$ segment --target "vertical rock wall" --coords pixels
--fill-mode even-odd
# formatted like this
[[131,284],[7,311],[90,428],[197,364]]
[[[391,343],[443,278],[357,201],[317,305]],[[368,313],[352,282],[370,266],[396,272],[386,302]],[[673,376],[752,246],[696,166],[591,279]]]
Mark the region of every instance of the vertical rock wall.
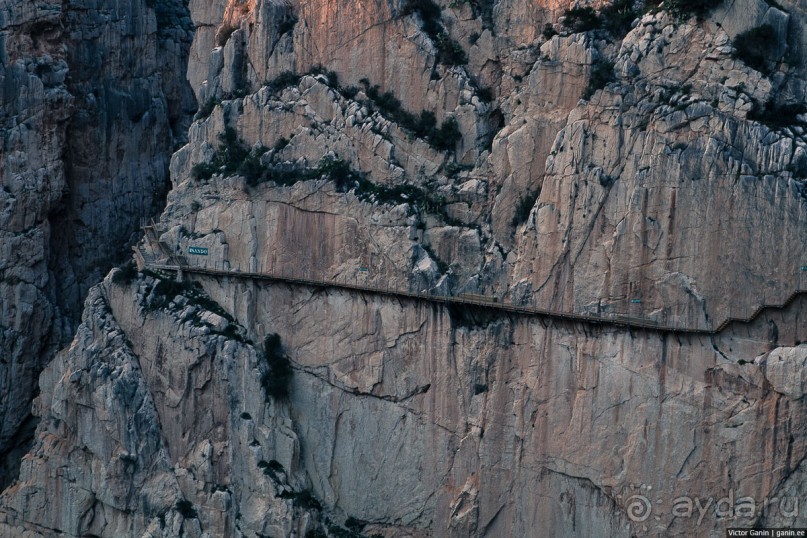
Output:
[[[184,275],[205,289],[154,274],[117,271],[91,290],[76,337],[42,373],[35,443],[23,459],[19,480],[0,496],[0,533],[79,536],[453,536],[635,536],[721,535],[727,525],[804,525],[802,516],[783,510],[682,515],[671,510],[674,498],[793,498],[805,491],[805,296],[712,335],[630,328],[631,318],[702,330],[786,299],[806,283],[800,267],[807,252],[807,118],[760,114],[805,104],[804,65],[795,55],[803,38],[804,10],[794,2],[727,1],[709,16],[680,19],[664,11],[637,15],[624,37],[601,28],[574,34],[558,21],[570,2],[440,2],[439,37],[400,1],[196,1],[188,6],[196,28],[187,74],[201,108],[170,164],[172,187],[156,233],[165,248],[199,266],[323,280],[322,286],[247,281],[240,276]],[[150,189],[160,162],[141,158],[177,136],[185,102],[176,77],[152,68],[151,51],[183,41],[148,37],[152,22],[134,7],[124,15],[105,10],[109,26],[73,21],[99,44],[109,44],[101,27],[136,44],[143,57],[121,57],[131,74],[95,58],[102,46],[50,54],[54,74],[80,57],[82,68],[45,94],[66,119],[49,131],[69,152],[69,160],[50,147],[39,176],[24,174],[25,142],[2,163],[53,199],[41,218],[20,213],[62,252],[61,257],[33,240],[23,252],[52,273],[18,272],[40,286],[6,278],[10,290],[63,298],[60,309],[78,299],[101,252],[78,258],[101,228],[125,236],[112,222],[117,213],[132,218],[152,203],[148,193],[130,183],[136,168]],[[549,316],[531,317],[332,289],[327,280],[441,294],[471,293],[568,312],[618,316],[623,324],[575,323]],[[757,70],[737,55],[731,39],[766,21],[777,23],[764,65]],[[447,149],[417,131],[401,110],[457,119],[459,141]],[[22,308],[10,299],[3,307],[19,324],[67,319],[59,309]],[[74,20],[42,2],[24,12],[26,20]],[[440,63],[446,42],[469,55],[467,66]],[[14,72],[36,90],[47,70],[24,65]],[[189,246],[207,247],[208,256],[191,258]],[[105,156],[96,163],[85,149],[98,146]],[[649,503],[649,513],[636,513],[636,500]],[[155,114],[138,99],[149,94]],[[104,190],[106,174],[119,185]]]
[[0,473],[0,485],[5,485],[19,456],[14,447],[30,436],[30,403],[36,389],[37,375],[56,349],[72,338],[88,288],[125,256],[127,246],[136,236],[140,219],[157,213],[167,191],[167,162],[174,147],[184,139],[187,122],[196,105],[184,77],[192,29],[186,6],[180,1],[137,1],[126,4],[107,2],[3,2],[0,7],[0,118],[3,135],[0,160],[3,206],[0,239],[3,254],[0,281],[0,453],[6,461]]

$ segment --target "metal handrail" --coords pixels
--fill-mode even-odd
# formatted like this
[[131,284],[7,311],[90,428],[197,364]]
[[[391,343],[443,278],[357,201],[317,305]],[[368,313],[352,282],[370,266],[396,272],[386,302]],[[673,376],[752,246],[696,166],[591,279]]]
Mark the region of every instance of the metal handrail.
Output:
[[442,304],[452,304],[476,306],[523,315],[535,315],[575,322],[644,329],[658,332],[703,335],[714,335],[720,333],[729,325],[736,322],[749,323],[755,320],[764,310],[773,308],[780,309],[785,308],[801,295],[807,293],[807,290],[796,290],[782,305],[765,305],[756,309],[750,318],[728,318],[716,328],[698,328],[664,325],[655,320],[647,320],[622,314],[616,314],[612,317],[592,314],[585,314],[557,311],[539,308],[533,306],[494,301],[490,298],[483,296],[475,297],[469,294],[453,296],[439,295],[372,286],[356,282],[319,280],[272,273],[242,271],[238,269],[212,269],[205,267],[187,265],[187,263],[153,264],[149,268],[167,271],[260,280],[271,280],[297,285],[317,287],[329,287],[359,291]]

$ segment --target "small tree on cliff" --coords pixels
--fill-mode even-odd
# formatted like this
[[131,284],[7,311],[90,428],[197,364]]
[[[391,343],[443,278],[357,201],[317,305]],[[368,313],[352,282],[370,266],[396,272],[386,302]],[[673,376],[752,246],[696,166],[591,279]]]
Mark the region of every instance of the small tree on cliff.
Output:
[[264,354],[268,367],[262,376],[261,382],[267,396],[277,400],[284,400],[288,399],[290,392],[289,387],[293,373],[290,361],[283,349],[280,337],[276,332],[267,336],[264,340]]

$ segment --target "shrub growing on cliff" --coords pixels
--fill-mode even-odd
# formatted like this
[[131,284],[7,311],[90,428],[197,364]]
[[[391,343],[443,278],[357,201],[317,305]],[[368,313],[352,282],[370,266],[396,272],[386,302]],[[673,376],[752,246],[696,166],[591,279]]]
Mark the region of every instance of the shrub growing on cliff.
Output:
[[468,57],[461,45],[445,32],[441,32],[434,40],[438,52],[437,59],[442,64],[451,66],[458,65],[464,65],[468,63]]
[[219,143],[218,148],[211,162],[197,163],[191,170],[191,177],[196,180],[206,180],[216,173],[230,175],[237,173],[245,177],[250,184],[256,183],[263,173],[264,167],[261,161],[261,156],[269,150],[263,146],[252,149],[247,148],[245,144],[239,139],[235,130],[227,127],[224,132],[218,135]]
[[648,2],[647,7],[655,6],[663,8],[680,20],[695,16],[695,17],[702,18],[709,14],[713,9],[722,3],[722,0],[664,0],[660,2]]
[[348,163],[340,159],[329,159],[325,158],[317,168],[317,174],[326,179],[333,180],[339,192],[348,192],[352,190],[359,199],[366,202],[390,205],[409,204],[411,215],[417,210],[428,213],[440,215],[447,224],[456,225],[457,221],[449,216],[445,209],[446,201],[444,196],[432,194],[417,186],[408,184],[389,186],[375,183],[367,178],[365,174],[353,170]]
[[418,137],[424,139],[434,148],[441,151],[452,150],[461,139],[461,135],[457,121],[453,118],[447,118],[437,129],[435,113],[423,109],[418,116],[404,109],[399,99],[391,91],[381,93],[378,85],[370,85],[369,80],[363,79],[362,83],[365,87],[365,93],[379,109],[381,113]]
[[198,163],[192,167],[191,172],[191,177],[195,180],[205,180],[210,179],[215,172],[216,172],[216,168],[210,163],[205,162],[203,163]]
[[262,156],[270,150],[264,146],[258,146],[248,151],[241,141],[238,143],[246,154],[236,168],[235,172],[245,178],[247,182],[251,184],[258,181],[263,174],[266,167],[262,161]]
[[341,159],[335,159],[327,157],[322,159],[318,167],[318,175],[334,182],[338,192],[344,192],[350,188],[354,180],[358,179],[357,174],[353,171],[348,163]]
[[299,75],[290,71],[283,71],[274,78],[274,79],[266,81],[264,84],[265,87],[269,88],[272,93],[275,93],[287,87],[298,85],[302,77]]
[[198,514],[191,502],[185,499],[177,500],[175,507],[177,511],[183,518],[188,519],[194,519],[198,518]]
[[[220,136],[221,145],[212,163],[200,163],[193,167],[193,176],[198,179],[211,177],[213,173],[238,174],[243,176],[250,187],[271,181],[283,186],[290,186],[299,181],[322,179],[333,181],[337,191],[345,193],[353,190],[359,199],[369,202],[394,205],[408,203],[412,209],[417,208],[427,212],[441,214],[447,223],[454,221],[444,212],[445,200],[442,196],[432,196],[418,187],[411,185],[386,186],[373,183],[363,173],[353,170],[349,163],[338,157],[324,156],[315,168],[262,163],[261,156],[269,150],[263,147],[250,150],[237,138],[234,130],[229,129]],[[461,137],[456,119],[448,118],[437,130],[433,113],[425,111],[411,124],[420,132],[426,132],[429,141],[435,148],[445,150],[454,148]],[[400,114],[399,101],[390,95],[379,99],[390,110],[397,110]],[[284,147],[288,141],[281,139],[275,149]]]
[[291,165],[265,164],[259,159],[262,152],[253,150],[236,171],[245,178],[247,184],[251,187],[267,182],[272,182],[282,186],[290,186],[300,181],[319,179],[331,180],[335,182],[339,192],[348,192],[358,178],[358,173],[354,172],[343,160],[325,156],[316,167],[303,167]]
[[751,68],[764,73],[768,72],[765,52],[776,46],[777,42],[777,37],[774,28],[769,24],[764,25],[749,30],[738,35],[733,42],[736,51],[735,56]]
[[276,153],[282,151],[290,142],[287,138],[283,137],[280,137],[275,143],[272,149]]
[[421,28],[431,39],[437,50],[437,61],[445,65],[463,65],[467,63],[468,59],[464,49],[445,31],[440,22],[442,12],[440,6],[431,0],[407,0],[402,10],[401,15],[419,14],[422,22]]
[[276,332],[267,336],[264,341],[264,356],[267,363],[267,369],[262,376],[261,383],[267,396],[277,400],[286,400],[290,394],[289,387],[293,372],[290,361],[283,349],[280,337]]
[[365,528],[366,524],[352,516],[349,516],[345,522],[345,527],[349,530],[355,533],[360,533]]
[[588,84],[582,98],[589,100],[593,96],[596,91],[602,89],[610,82],[614,81],[614,66],[613,62],[601,58],[593,64]]
[[312,509],[321,510],[322,508],[321,504],[308,489],[306,489],[293,495],[295,505],[305,510],[310,510]]
[[338,74],[334,71],[326,69],[323,65],[317,64],[310,69],[307,74],[312,75],[324,75],[327,81],[327,85],[335,89],[339,89],[339,83]]
[[[264,82],[264,86],[270,89],[271,93],[276,93],[288,87],[298,85],[304,75],[298,74],[291,71],[283,71],[277,75],[274,79],[268,80]],[[305,75],[325,75],[328,85],[335,89],[339,89],[339,80],[336,72],[325,68],[321,65],[315,65],[310,70],[305,73]]]
[[340,88],[340,92],[342,96],[348,99],[354,99],[359,92],[359,88],[355,86],[347,86],[349,87]]
[[263,470],[263,474],[269,477],[277,484],[287,484],[287,481],[284,475],[286,470],[283,467],[278,461],[274,460],[268,461],[262,460],[258,462],[258,467]]
[[457,120],[452,117],[446,119],[436,131],[430,136],[429,140],[434,148],[442,151],[453,150],[462,137]]
[[540,194],[540,188],[539,190],[528,194],[520,199],[516,207],[511,223],[514,228],[526,222]]
[[198,120],[206,118],[210,116],[217,105],[218,105],[222,102],[218,99],[211,97],[200,106],[195,116],[194,115],[194,120]]
[[587,6],[585,7],[578,7],[569,9],[564,12],[564,20],[563,24],[573,32],[587,32],[598,28],[601,26],[599,17],[593,8]]
[[167,307],[173,299],[180,295],[184,295],[190,285],[186,282],[179,282],[171,278],[159,278],[154,286],[152,291],[153,295],[151,303],[149,305],[149,310],[155,310]]
[[480,101],[489,103],[493,101],[494,97],[494,94],[492,89],[488,87],[478,88],[477,95]]
[[807,106],[800,104],[788,104],[778,105],[773,100],[768,102],[763,106],[756,103],[748,115],[748,119],[760,122],[772,128],[777,128],[790,126],[799,123],[797,116],[803,114],[807,113]]
[[630,30],[633,22],[639,15],[634,6],[634,0],[616,0],[611,4],[606,6],[601,10],[600,15],[603,27],[613,36],[622,39]]
[[[150,302],[146,307],[146,311],[154,311],[168,306],[176,297],[181,295],[187,299],[189,304],[197,305],[203,309],[215,313],[233,324],[234,318],[216,302],[207,295],[199,282],[185,280],[181,283],[173,278],[166,278],[149,271],[143,271],[156,280],[151,292]],[[231,331],[236,327],[232,325],[233,329],[227,328]],[[234,337],[243,341],[239,336]]]
[[403,5],[401,12],[402,17],[415,13],[420,13],[424,19],[433,19],[441,17],[441,7],[431,0],[406,0]]
[[118,268],[113,274],[111,279],[114,284],[121,285],[129,285],[134,281],[138,273],[135,263],[131,259]]
[[220,143],[218,148],[217,159],[222,171],[226,173],[231,173],[236,172],[241,164],[249,155],[249,151],[239,138],[235,129],[228,127],[218,135]]
[[400,100],[396,98],[392,92],[380,93],[378,85],[370,86],[368,81],[366,81],[365,88],[365,93],[379,109],[384,116],[394,121],[404,128],[412,132],[417,136],[421,138],[426,138],[434,131],[436,124],[436,119],[434,113],[424,110],[417,116],[406,110],[402,106]]
[[[574,32],[586,32],[602,28],[618,39],[622,38],[630,31],[632,23],[638,16],[634,0],[616,0],[611,4],[605,6],[598,14],[592,7],[579,7],[566,10],[564,14],[564,26]],[[553,30],[550,24],[547,30],[545,26],[545,31],[549,30],[549,34],[544,34],[547,38],[551,37]]]
[[362,533],[362,531],[366,525],[353,518],[348,518],[343,527],[331,521],[326,519],[326,523],[328,532],[327,535],[323,532],[322,536],[329,536],[332,538],[384,538],[379,534],[366,535]]
[[298,21],[298,18],[292,14],[289,14],[280,19],[277,30],[278,35],[282,35],[294,29]]

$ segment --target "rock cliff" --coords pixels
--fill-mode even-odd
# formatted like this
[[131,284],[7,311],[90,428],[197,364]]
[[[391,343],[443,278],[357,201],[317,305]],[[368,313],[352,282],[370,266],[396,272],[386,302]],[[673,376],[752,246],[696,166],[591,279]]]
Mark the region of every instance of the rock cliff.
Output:
[[30,406],[39,373],[58,347],[70,341],[80,318],[83,301],[89,288],[124,257],[127,242],[134,240],[141,218],[158,212],[167,190],[168,161],[173,147],[183,142],[195,101],[184,76],[192,30],[186,6],[180,1],[136,1],[125,5],[112,2],[75,2],[42,1],[32,2],[2,1],[0,7],[0,124],[3,136],[0,157],[3,208],[0,235],[3,254],[0,287],[0,451],[9,461],[0,466],[0,485],[5,485],[20,455],[14,447],[31,438]]
[[[141,272],[124,265],[90,290],[75,338],[44,370],[33,412],[40,420],[16,482],[0,496],[0,534],[40,536],[535,536],[535,529],[552,536],[722,536],[726,526],[806,526],[797,505],[805,487],[805,390],[807,274],[807,68],[803,58],[807,11],[798,1],[737,0],[697,4],[673,0],[641,11],[624,2],[591,2],[592,11],[568,11],[572,2],[458,2],[221,0],[188,4],[195,29],[187,75],[200,106],[183,145],[171,156],[168,205],[136,250]],[[144,109],[145,124],[134,149],[142,157],[180,137],[186,103],[176,73],[158,78],[154,89],[175,99]],[[129,185],[124,172],[108,175],[104,159],[85,177],[86,202],[70,205],[71,220],[109,206],[94,190],[100,180]],[[88,265],[74,262],[72,289],[41,282],[63,309],[94,279]],[[96,121],[51,127],[57,147],[83,146]],[[60,247],[83,245],[98,229],[63,225],[50,241]],[[488,301],[486,306],[447,304],[351,286]],[[144,190],[130,186],[133,200],[115,197],[116,210],[130,216],[147,214]],[[69,119],[81,94],[64,82],[51,97]],[[40,181],[50,189],[66,177],[64,157],[56,152]],[[555,314],[525,315],[497,309],[498,304],[538,307]],[[63,313],[36,308],[43,328]],[[46,268],[56,266],[46,242],[40,251]],[[182,276],[156,267],[183,265]],[[246,272],[272,275],[274,279],[244,278]],[[564,315],[591,316],[594,321],[570,321]],[[132,134],[114,133],[118,145]]]

